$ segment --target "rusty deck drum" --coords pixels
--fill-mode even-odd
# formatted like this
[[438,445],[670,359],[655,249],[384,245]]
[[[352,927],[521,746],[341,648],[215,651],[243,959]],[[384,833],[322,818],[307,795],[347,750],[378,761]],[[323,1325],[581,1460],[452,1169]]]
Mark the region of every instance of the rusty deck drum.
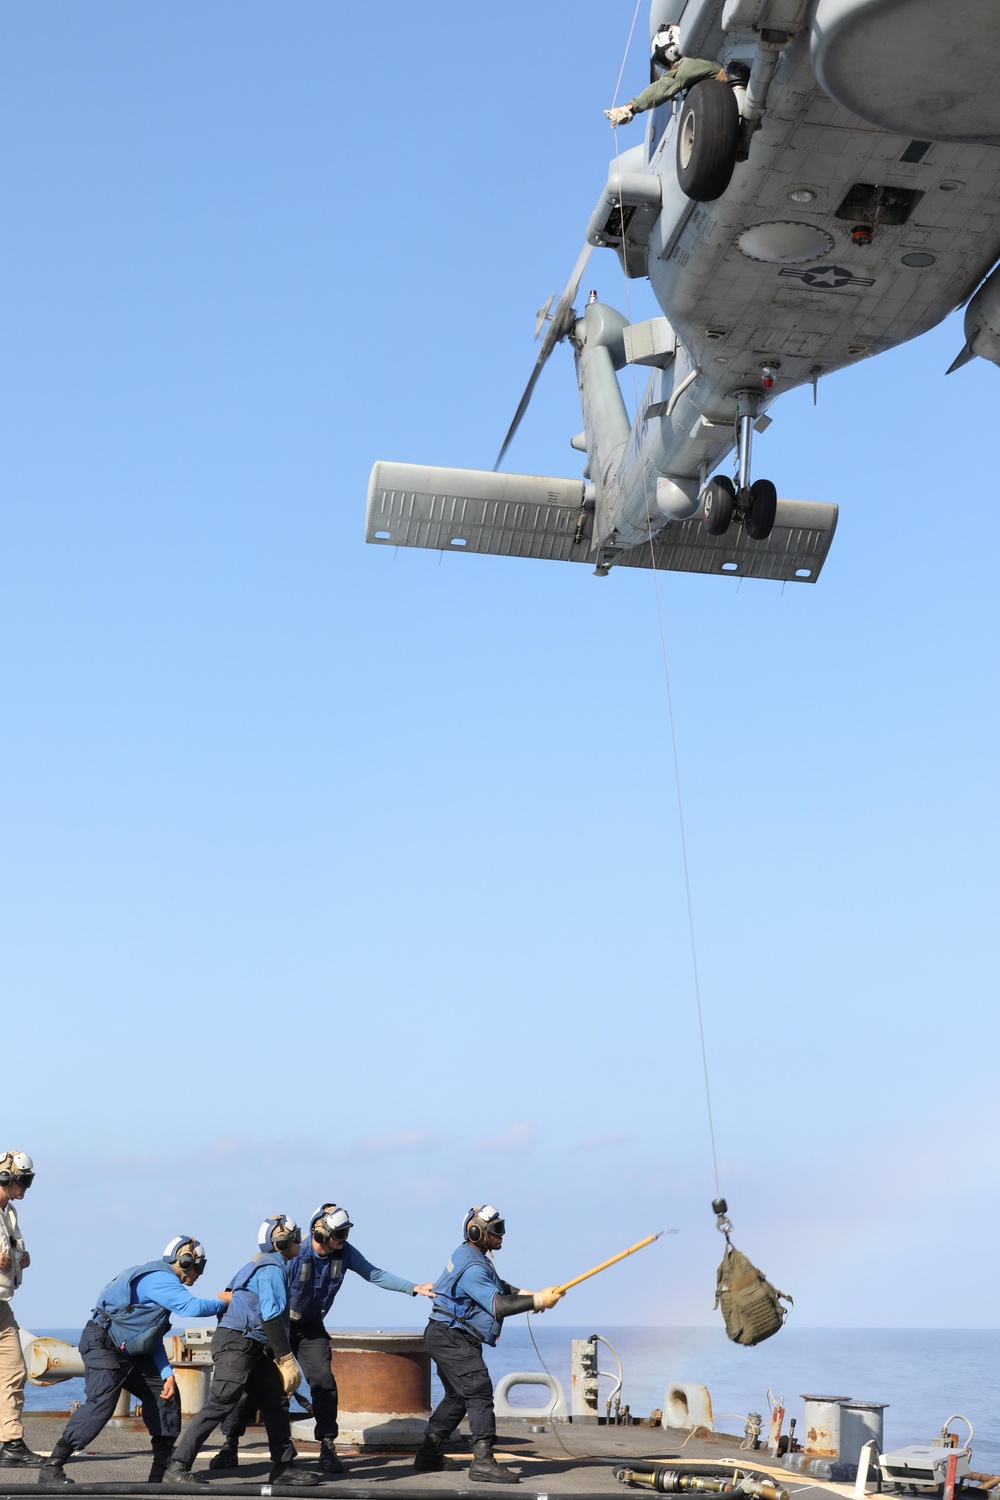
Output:
[[424,1345],[421,1332],[365,1330],[331,1333],[332,1354],[331,1362],[339,1393],[339,1408],[342,1413],[360,1412],[418,1416],[425,1421],[430,1409],[430,1357]]
[[[430,1413],[430,1358],[418,1330],[373,1330],[332,1331],[331,1365],[338,1387],[338,1446],[374,1449],[417,1446]],[[293,1433],[300,1440],[311,1440],[314,1431],[311,1419],[294,1422]]]

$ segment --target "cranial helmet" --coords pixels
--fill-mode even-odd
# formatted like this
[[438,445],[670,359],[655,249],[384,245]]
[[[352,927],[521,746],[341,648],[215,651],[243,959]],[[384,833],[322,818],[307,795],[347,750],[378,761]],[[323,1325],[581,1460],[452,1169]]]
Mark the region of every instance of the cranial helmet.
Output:
[[264,1219],[258,1231],[258,1247],[261,1252],[279,1251],[293,1241],[301,1242],[302,1232],[299,1226],[287,1215],[277,1214]]
[[474,1207],[467,1212],[463,1220],[462,1231],[464,1240],[474,1245],[481,1245],[487,1233],[502,1239],[505,1232],[505,1221],[494,1206],[488,1204]]
[[310,1227],[314,1238],[321,1243],[331,1241],[343,1243],[353,1225],[346,1210],[334,1203],[328,1203],[321,1206],[310,1219]]
[[678,25],[664,25],[658,30],[652,39],[651,46],[651,57],[654,63],[667,67],[671,66],[681,58],[680,43],[680,29]]
[[18,1151],[9,1151],[0,1156],[0,1186],[5,1187],[14,1182],[27,1188],[34,1179],[35,1171],[32,1159],[26,1153]]
[[199,1276],[204,1269],[207,1259],[203,1245],[190,1236],[176,1236],[168,1243],[163,1252],[163,1260],[181,1270],[197,1269]]

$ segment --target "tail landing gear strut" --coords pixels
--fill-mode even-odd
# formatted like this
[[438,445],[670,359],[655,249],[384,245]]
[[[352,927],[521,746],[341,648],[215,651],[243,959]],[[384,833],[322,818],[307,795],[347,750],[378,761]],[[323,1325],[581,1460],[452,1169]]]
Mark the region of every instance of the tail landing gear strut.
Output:
[[750,481],[750,466],[753,423],[759,414],[760,396],[755,389],[737,391],[737,418],[739,426],[738,479],[736,485],[728,476],[717,475],[705,485],[701,495],[702,527],[708,534],[721,535],[728,530],[734,519],[741,523],[752,540],[763,541],[769,536],[775,523],[777,495],[775,486],[768,480]]

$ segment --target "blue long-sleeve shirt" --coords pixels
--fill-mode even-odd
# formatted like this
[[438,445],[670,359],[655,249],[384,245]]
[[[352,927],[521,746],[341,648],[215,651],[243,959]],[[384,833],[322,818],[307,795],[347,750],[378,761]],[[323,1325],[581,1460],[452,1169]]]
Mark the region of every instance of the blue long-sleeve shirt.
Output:
[[261,1318],[263,1322],[285,1315],[289,1308],[289,1273],[287,1268],[268,1264],[264,1264],[254,1274],[249,1285],[259,1298]]
[[323,1321],[342,1285],[345,1272],[352,1271],[363,1279],[384,1289],[415,1296],[415,1283],[373,1265],[350,1243],[326,1256],[317,1254],[311,1242],[304,1245],[290,1267],[291,1318],[308,1322]]
[[[136,1284],[136,1292],[141,1301],[157,1304],[182,1316],[191,1317],[220,1316],[225,1310],[225,1303],[215,1298],[203,1298],[196,1296],[182,1283],[174,1272],[166,1268],[162,1271],[150,1272],[140,1278]],[[164,1379],[172,1372],[163,1342],[158,1342],[150,1352],[159,1372]]]

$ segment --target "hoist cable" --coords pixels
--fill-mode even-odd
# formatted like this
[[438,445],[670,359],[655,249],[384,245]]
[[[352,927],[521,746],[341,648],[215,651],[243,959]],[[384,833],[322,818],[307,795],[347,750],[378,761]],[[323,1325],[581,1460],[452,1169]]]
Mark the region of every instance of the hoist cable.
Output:
[[[643,427],[640,423],[637,446],[643,485],[649,550],[667,701],[688,928],[689,941],[713,1171],[717,1197],[721,1196],[717,1151],[704,1024],[696,938],[674,708],[662,605],[649,500],[648,479],[642,451]],[[624,206],[620,201],[619,206],[622,241],[622,262],[625,281],[627,323],[632,324],[630,281],[628,274]],[[641,0],[637,1],[613,100],[615,106],[630,49]],[[631,361],[636,422],[639,423],[639,398],[635,363]],[[615,160],[620,194],[621,180],[618,129],[614,128]]]

